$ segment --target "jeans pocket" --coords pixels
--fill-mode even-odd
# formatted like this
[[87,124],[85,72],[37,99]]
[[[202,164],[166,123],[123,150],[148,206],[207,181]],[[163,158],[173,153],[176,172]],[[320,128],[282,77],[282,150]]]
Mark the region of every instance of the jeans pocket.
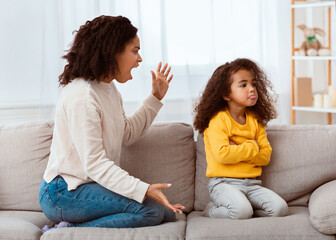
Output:
[[63,195],[64,192],[67,192],[68,185],[67,184],[63,178],[61,177],[57,177],[55,183],[55,191],[56,191],[58,195]]

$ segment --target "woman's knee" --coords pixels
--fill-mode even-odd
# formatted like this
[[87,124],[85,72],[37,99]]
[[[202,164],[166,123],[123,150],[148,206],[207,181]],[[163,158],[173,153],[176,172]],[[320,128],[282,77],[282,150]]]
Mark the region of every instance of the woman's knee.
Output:
[[144,201],[143,206],[144,204],[142,211],[139,213],[147,220],[145,220],[149,226],[152,226],[160,224],[163,220],[165,213],[165,207],[157,202],[151,199],[148,198]]

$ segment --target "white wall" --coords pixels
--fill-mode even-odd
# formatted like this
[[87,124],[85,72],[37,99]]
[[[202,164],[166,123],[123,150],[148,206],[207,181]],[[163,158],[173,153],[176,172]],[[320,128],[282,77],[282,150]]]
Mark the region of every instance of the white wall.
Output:
[[1,43],[0,48],[0,105],[10,105],[39,103],[40,99],[40,89],[42,78],[41,74],[36,74],[35,68],[41,68],[42,62],[42,53],[43,33],[42,25],[37,23],[43,21],[43,0],[26,1],[18,0],[13,0],[9,1],[1,1],[0,14]]

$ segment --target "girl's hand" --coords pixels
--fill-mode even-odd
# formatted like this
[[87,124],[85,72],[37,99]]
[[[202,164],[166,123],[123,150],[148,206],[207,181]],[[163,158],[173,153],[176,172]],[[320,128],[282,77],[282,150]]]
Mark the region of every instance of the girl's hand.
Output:
[[146,196],[156,201],[166,207],[170,210],[176,213],[176,212],[182,214],[182,209],[186,208],[185,207],[179,204],[173,204],[175,205],[170,204],[167,198],[163,193],[161,189],[163,188],[167,188],[171,187],[171,184],[151,184],[148,188],[146,194]]
[[152,76],[152,93],[157,99],[162,100],[162,99],[165,95],[169,87],[169,84],[173,77],[173,75],[172,75],[169,77],[168,77],[171,70],[171,68],[170,66],[167,70],[168,64],[166,63],[163,67],[161,71],[162,63],[163,62],[160,62],[155,73],[151,70]]
[[229,140],[229,145],[238,145],[236,143],[231,140]]

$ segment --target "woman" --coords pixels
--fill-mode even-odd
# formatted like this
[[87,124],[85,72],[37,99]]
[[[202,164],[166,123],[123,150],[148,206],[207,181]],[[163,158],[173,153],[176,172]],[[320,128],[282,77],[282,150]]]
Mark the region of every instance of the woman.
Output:
[[114,84],[114,80],[120,83],[124,83],[132,79],[131,70],[139,65],[142,59],[139,53],[140,43],[136,29],[126,17],[101,16],[86,22],[76,33],[73,44],[68,52],[64,57],[68,62],[59,78],[60,84],[63,88],[57,104],[54,130],[49,161],[41,183],[39,194],[41,208],[45,214],[52,222],[59,223],[56,227],[100,227],[121,228],[150,226],[159,224],[163,221],[175,221],[175,212],[182,213],[183,206],[179,204],[171,205],[160,189],[170,187],[170,184],[148,184],[130,175],[118,166],[122,145],[133,143],[148,129],[162,105],[160,101],[165,95],[173,76],[169,76],[171,68],[166,63],[163,67],[160,62],[155,74],[152,70],[152,92],[137,112],[131,117],[126,117],[122,105],[122,99]]

